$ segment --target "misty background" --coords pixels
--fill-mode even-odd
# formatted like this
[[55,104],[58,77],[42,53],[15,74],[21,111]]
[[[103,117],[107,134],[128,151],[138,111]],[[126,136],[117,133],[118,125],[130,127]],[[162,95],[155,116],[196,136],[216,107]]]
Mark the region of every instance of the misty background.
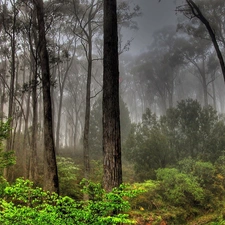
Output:
[[[217,43],[223,57],[225,53],[225,0],[117,0],[118,31],[120,115],[121,140],[123,175],[124,181],[147,189],[146,193],[132,202],[132,209],[138,210],[129,215],[145,217],[146,223],[163,224],[164,220],[170,224],[204,224],[195,219],[214,221],[218,224],[224,224],[225,207],[225,100],[225,89],[223,73],[213,44],[207,30],[200,20],[196,17],[188,4],[195,1],[213,29]],[[80,181],[85,177],[101,185],[103,174],[103,162],[111,164],[103,160],[102,94],[103,90],[103,0],[44,0],[44,26],[38,31],[37,6],[34,5],[43,1],[0,0],[0,196],[1,198],[1,176],[5,170],[7,181],[12,182],[21,177],[34,181],[37,186],[45,185],[44,174],[49,171],[46,166],[53,165],[51,168],[59,174],[60,192],[76,199],[82,199]],[[46,64],[50,74],[50,82],[41,83],[46,76],[41,67],[40,47],[44,41],[38,36],[45,33],[46,40]],[[43,99],[46,83],[49,84],[48,106],[53,111],[44,117],[43,111],[46,103]],[[46,140],[46,133],[51,134],[51,142]],[[46,152],[50,153],[51,163],[45,156]],[[120,148],[120,137],[114,138],[117,142]],[[114,160],[120,163],[120,154],[114,154],[119,160]],[[51,125],[46,125],[46,118]]]
[[139,5],[141,10],[142,14],[141,16],[135,19],[138,26],[138,30],[134,31],[126,30],[128,29],[123,29],[124,40],[125,39],[133,38],[129,53],[134,54],[139,54],[144,51],[145,51],[147,47],[151,44],[152,40],[152,35],[155,31],[160,29],[165,26],[170,25],[176,25],[178,19],[176,9],[177,6],[184,4],[184,0],[165,0],[160,2],[157,0],[131,0],[129,4],[135,4]]

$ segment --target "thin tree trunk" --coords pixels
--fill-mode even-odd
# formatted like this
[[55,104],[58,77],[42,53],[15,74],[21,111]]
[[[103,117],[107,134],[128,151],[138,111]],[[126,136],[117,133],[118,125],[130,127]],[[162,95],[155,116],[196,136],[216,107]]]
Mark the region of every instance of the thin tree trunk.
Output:
[[60,143],[59,144],[60,135],[61,121],[62,107],[63,99],[64,89],[68,75],[69,75],[69,69],[71,68],[72,64],[76,51],[77,50],[74,50],[73,55],[70,60],[70,64],[68,61],[70,59],[67,59],[66,66],[66,70],[63,77],[62,81],[61,82],[60,75],[60,70],[58,70],[59,86],[59,90],[60,94],[59,101],[58,113],[56,129],[56,149],[57,153],[59,151],[59,147]]
[[212,74],[211,72],[212,87],[212,91],[213,105],[214,109],[217,110],[216,96],[215,85],[215,70]]
[[[10,86],[9,95],[9,99],[8,114],[8,118],[11,119],[10,126],[11,127],[13,126],[13,122],[14,98],[14,94],[15,78],[16,74],[15,67],[16,69],[15,62],[16,47],[15,30],[16,17],[14,14],[13,28],[13,32],[11,38],[11,74]],[[13,149],[12,148],[12,137],[7,140],[7,150]],[[14,5],[13,7],[15,7]],[[12,136],[12,133],[11,134]]]
[[[24,123],[24,132],[23,145],[22,150],[23,148],[23,159],[24,157],[23,166],[23,175],[26,180],[28,177],[27,158],[28,160],[28,145],[29,147],[31,146],[30,141],[29,129],[28,128],[29,124],[30,106],[30,91],[28,91],[26,105],[26,115]],[[32,74],[31,70],[30,72],[30,75],[29,82],[30,84]]]
[[[16,47],[16,21],[18,12],[17,11],[15,7],[15,4],[12,5],[13,9],[13,21],[12,34],[11,34],[7,31],[8,34],[10,38],[11,50],[11,78],[10,83],[9,98],[8,113],[8,117],[10,120],[10,127],[13,127],[13,120],[14,102],[14,91],[16,71],[15,70],[16,66],[15,65]],[[6,150],[6,151],[10,151],[12,148],[12,137],[13,139],[12,133],[12,129],[10,135],[11,136],[7,139]],[[6,168],[4,170],[4,176],[8,179],[6,180],[11,181],[12,179],[12,173],[10,176],[9,171],[9,170],[10,169]]]
[[33,67],[32,65],[33,70],[32,85],[32,100],[33,112],[32,125],[31,144],[31,154],[29,158],[29,179],[33,181],[33,182],[37,182],[38,172],[37,150],[37,133],[38,117],[38,113],[37,94],[37,63],[36,59],[32,58],[33,63]]
[[203,56],[202,63],[202,68],[201,72],[202,71],[201,75],[202,79],[203,92],[204,100],[204,106],[207,107],[208,105],[208,90],[206,77],[205,66],[205,60],[203,55],[202,58]]
[[[86,105],[85,114],[84,133],[84,138],[83,142],[84,152],[84,177],[87,179],[89,179],[90,170],[89,151],[89,136],[90,118],[90,101],[91,85],[92,67],[92,42],[91,37],[92,37],[91,33],[89,33],[90,37],[88,43],[89,48],[88,49],[88,71],[87,76],[86,95]],[[89,29],[90,27],[90,20],[89,22]],[[89,31],[90,32],[91,32],[90,28]]]
[[6,90],[5,86],[6,86],[4,82],[6,80],[7,63],[6,59],[7,60],[5,56],[4,63],[4,71],[2,79],[5,80],[2,82],[1,83],[1,87],[2,85],[1,92],[1,97],[0,112],[0,121],[3,121],[4,115],[4,110],[5,96],[6,98],[5,93],[6,93],[5,88]]

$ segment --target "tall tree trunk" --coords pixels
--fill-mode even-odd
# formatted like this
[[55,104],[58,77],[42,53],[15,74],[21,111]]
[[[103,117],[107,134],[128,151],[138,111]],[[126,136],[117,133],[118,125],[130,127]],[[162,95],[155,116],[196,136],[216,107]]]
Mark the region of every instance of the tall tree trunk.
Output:
[[55,152],[53,132],[52,109],[50,89],[51,88],[50,73],[49,63],[49,59],[46,42],[45,25],[44,21],[44,17],[43,0],[34,0],[37,12],[38,27],[39,37],[39,52],[40,62],[42,74],[43,106],[44,116],[44,189],[53,192],[59,193],[58,175],[57,170],[56,157]]
[[[16,47],[15,30],[16,16],[14,11],[13,28],[13,32],[10,38],[11,40],[11,77],[10,84],[9,97],[8,114],[8,118],[12,119],[11,120],[10,125],[12,128],[13,124],[13,118],[14,102],[14,88],[15,84],[16,68],[15,61]],[[12,137],[10,137],[7,141],[7,150],[13,149],[12,148]],[[16,7],[14,6],[13,6],[14,8]],[[14,10],[15,12],[15,9]]]
[[29,165],[28,178],[34,182],[36,183],[37,182],[38,172],[38,166],[37,145],[37,141],[38,113],[38,105],[37,98],[38,100],[37,91],[37,87],[38,83],[37,79],[38,75],[38,66],[37,53],[38,43],[37,32],[35,28],[37,27],[37,14],[36,9],[35,7],[32,13],[32,36],[30,32],[29,34],[30,54],[30,58],[31,64],[30,62],[32,73],[31,87],[32,95],[32,106],[33,116],[32,121],[31,142],[31,153],[29,156]]
[[103,148],[103,165],[104,169],[103,182],[103,186],[106,191],[111,191],[113,187],[118,187],[122,182],[122,174],[121,151],[120,121],[119,100],[119,78],[118,55],[118,43],[117,20],[117,4],[116,0],[104,0],[104,40],[103,81]]
[[[71,58],[69,63],[69,58],[67,58],[66,65],[66,70],[61,81],[60,75],[61,77],[61,73],[60,69],[58,69],[58,73],[59,89],[59,95],[60,93],[59,101],[58,112],[56,128],[56,150],[58,154],[60,143],[59,138],[60,140],[60,135],[61,121],[63,100],[64,94],[64,90],[67,78],[69,74],[69,69],[71,68],[76,51],[76,47]],[[64,65],[63,66],[64,68]]]
[[2,76],[4,76],[0,78],[4,80],[1,83],[1,91],[0,91],[1,93],[0,98],[1,96],[0,112],[0,121],[3,121],[4,115],[4,106],[6,95],[6,85],[5,83],[6,79],[7,63],[7,59],[5,55],[4,63],[4,67],[3,71],[4,71]]
[[[31,93],[29,90],[27,94],[26,109],[24,125],[24,130],[23,145],[22,150],[23,148],[23,159],[24,157],[23,166],[23,176],[26,180],[28,177],[28,169],[27,165],[28,153],[28,145],[30,150],[31,145],[30,140],[29,130],[28,128],[29,124],[30,108],[30,97]],[[30,67],[29,83],[31,82],[32,72]]]
[[[14,1],[12,5],[13,9],[12,34],[5,30],[9,36],[10,37],[11,51],[11,75],[9,95],[8,113],[8,117],[11,121],[10,122],[10,127],[13,127],[13,120],[14,102],[14,95],[16,70],[15,60],[16,52],[16,25],[17,15],[18,13],[15,4],[15,2]],[[12,133],[12,129],[10,135],[11,136],[7,139],[6,150],[6,151],[10,151],[12,149],[12,145],[13,141],[12,140],[13,136]],[[9,171],[9,170],[10,169],[6,168],[4,170],[4,175],[7,179],[8,181],[12,180],[12,173],[10,176]]]
[[202,57],[202,68],[201,72],[202,71],[201,75],[202,79],[203,95],[205,96],[203,96],[204,98],[204,106],[207,107],[208,105],[208,92],[207,81],[205,67],[205,60],[203,55]]
[[86,107],[85,112],[84,131],[84,138],[83,142],[84,154],[84,177],[87,179],[89,179],[90,170],[89,151],[89,136],[90,118],[90,103],[91,85],[92,67],[92,38],[91,25],[89,20],[88,28],[89,26],[89,30],[88,51],[88,69],[87,76],[86,95]]
[[215,71],[211,73],[212,87],[212,92],[213,106],[216,111],[217,109],[216,97],[215,82],[215,75],[216,71]]
[[33,181],[33,182],[37,182],[38,173],[37,148],[37,134],[38,116],[38,110],[37,105],[38,107],[37,100],[37,71],[37,60],[32,57],[33,66],[32,67],[33,72],[32,83],[32,100],[33,112],[32,125],[31,144],[31,153],[29,159],[29,179]]

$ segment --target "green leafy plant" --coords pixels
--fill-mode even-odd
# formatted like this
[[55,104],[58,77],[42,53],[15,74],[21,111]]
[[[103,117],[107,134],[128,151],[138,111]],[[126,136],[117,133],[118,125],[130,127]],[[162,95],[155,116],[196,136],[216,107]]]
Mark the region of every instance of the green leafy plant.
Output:
[[16,163],[15,162],[14,152],[12,151],[5,152],[4,149],[4,140],[5,140],[9,137],[10,129],[11,131],[10,124],[10,120],[9,120],[5,122],[0,121],[0,174],[1,176],[3,174],[3,170],[4,168],[12,165]]
[[190,205],[193,201],[199,204],[204,198],[204,191],[201,186],[198,182],[195,177],[188,174],[183,173],[174,168],[167,168],[163,169],[159,169],[156,171],[158,180],[161,181],[161,192],[166,199],[171,203],[175,205],[180,205],[186,206]]
[[7,185],[8,185],[7,181],[3,178],[3,170],[4,168],[9,166],[15,164],[15,160],[14,153],[13,151],[5,152],[4,149],[4,140],[5,140],[9,137],[10,127],[10,120],[9,120],[5,122],[0,121],[0,197],[3,196],[4,190]]
[[146,111],[143,115],[141,123],[133,124],[129,135],[124,146],[124,157],[134,165],[137,181],[142,181],[150,179],[155,179],[155,175],[154,171],[159,168],[164,168],[172,165],[176,165],[181,160],[188,158],[196,159],[213,163],[223,154],[225,142],[224,131],[225,133],[225,126],[224,119],[210,106],[203,108],[196,100],[188,99],[177,103],[176,107],[168,109],[164,116],[158,117],[148,109]]
[[84,186],[83,191],[93,197],[86,201],[77,201],[67,196],[59,196],[54,193],[45,192],[41,188],[35,187],[31,181],[18,178],[13,186],[8,185],[4,190],[4,198],[0,198],[0,224],[5,225],[13,224],[18,225],[54,225],[82,225],[86,224],[101,225],[115,225],[119,223],[123,223],[130,224],[134,223],[125,212],[130,209],[130,205],[128,199],[137,195],[140,191],[122,184],[119,188],[114,188],[111,192],[107,193],[102,189],[100,184],[95,184],[89,181],[83,181]]
[[79,173],[80,169],[74,162],[71,158],[67,157],[57,157],[57,161],[58,171],[60,186],[60,194],[65,196],[66,195],[76,199],[80,199],[81,198],[80,187],[79,183],[80,183],[81,178],[79,178]]

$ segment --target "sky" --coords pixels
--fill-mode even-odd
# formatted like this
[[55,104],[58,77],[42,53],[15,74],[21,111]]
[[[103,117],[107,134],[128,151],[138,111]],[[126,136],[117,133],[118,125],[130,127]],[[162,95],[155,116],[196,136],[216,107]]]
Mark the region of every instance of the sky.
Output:
[[157,30],[167,25],[176,24],[176,20],[177,18],[175,10],[176,8],[176,4],[180,4],[178,2],[183,0],[161,0],[161,3],[157,0],[133,0],[134,3],[139,5],[141,9],[142,13],[142,16],[134,20],[136,20],[137,21],[139,29],[136,31],[131,31],[125,30],[124,33],[124,39],[127,39],[134,38],[134,39],[131,44],[130,51],[133,54],[139,54],[145,50],[151,43],[152,39],[152,34]]

